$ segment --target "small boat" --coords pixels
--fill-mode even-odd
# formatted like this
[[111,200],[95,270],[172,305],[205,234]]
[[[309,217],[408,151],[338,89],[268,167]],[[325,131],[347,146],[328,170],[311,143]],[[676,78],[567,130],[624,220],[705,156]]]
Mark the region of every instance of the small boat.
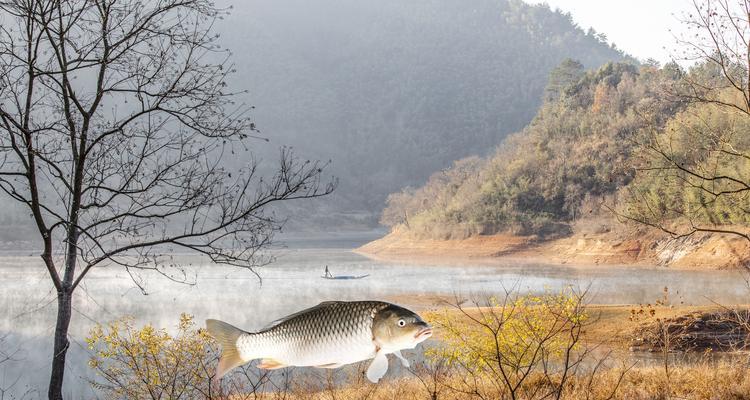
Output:
[[320,276],[325,279],[340,280],[347,280],[360,279],[365,278],[369,276],[369,274],[366,274],[362,275],[331,275],[325,276],[327,275]]
[[361,279],[369,276],[369,274],[361,275],[332,275],[329,270],[328,266],[326,264],[324,275],[320,277],[325,279],[342,280],[346,280]]

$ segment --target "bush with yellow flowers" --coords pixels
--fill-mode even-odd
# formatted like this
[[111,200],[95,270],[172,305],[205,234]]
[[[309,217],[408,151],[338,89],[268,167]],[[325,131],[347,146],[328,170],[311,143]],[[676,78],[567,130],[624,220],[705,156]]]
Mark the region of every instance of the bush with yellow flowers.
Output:
[[187,314],[182,314],[175,335],[171,335],[164,329],[158,329],[149,324],[139,328],[134,327],[133,317],[123,318],[105,325],[97,324],[86,339],[91,355],[88,365],[97,371],[98,379],[93,380],[92,385],[109,399],[178,399],[211,398],[218,388],[212,386],[211,379],[214,373],[216,358],[216,352],[210,337],[203,329],[196,329],[193,317]]
[[503,298],[487,297],[469,306],[457,304],[453,308],[427,314],[427,319],[437,328],[440,345],[428,349],[426,353],[428,360],[446,362],[453,371],[453,376],[466,376],[458,385],[470,386],[462,389],[467,392],[475,392],[480,388],[493,388],[493,395],[508,395],[513,399],[529,380],[543,380],[551,393],[561,390],[571,368],[578,363],[585,351],[579,352],[582,331],[588,319],[583,302],[583,296],[569,289],[555,293],[547,293],[540,295],[523,295],[509,294]]

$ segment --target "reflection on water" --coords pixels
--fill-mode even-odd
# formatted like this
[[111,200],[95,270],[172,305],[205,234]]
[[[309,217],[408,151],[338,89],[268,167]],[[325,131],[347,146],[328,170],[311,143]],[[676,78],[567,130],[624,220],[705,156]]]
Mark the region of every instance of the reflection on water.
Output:
[[[127,272],[117,269],[93,271],[76,295],[66,391],[76,397],[85,394],[86,386],[80,380],[90,376],[83,338],[95,322],[104,322],[125,315],[133,315],[138,323],[150,322],[157,326],[174,327],[181,312],[192,313],[199,322],[207,318],[217,318],[250,330],[257,329],[282,316],[325,300],[390,299],[397,297],[404,305],[418,308],[425,304],[420,299],[430,295],[463,295],[498,292],[513,287],[525,292],[555,290],[566,286],[589,287],[592,302],[614,304],[652,302],[661,297],[665,286],[669,288],[673,301],[681,301],[685,304],[747,303],[748,288],[740,273],[727,271],[674,271],[662,268],[647,269],[620,267],[583,268],[527,264],[520,262],[500,261],[408,263],[374,261],[351,252],[350,248],[358,244],[356,238],[341,242],[291,242],[295,246],[274,251],[277,262],[258,271],[262,280],[247,271],[209,265],[199,258],[186,255],[175,256],[175,261],[194,264],[187,271],[197,279],[194,285],[177,284],[157,274],[142,274],[148,294],[144,295],[136,288]],[[3,314],[0,320],[0,329],[6,337],[3,344],[6,350],[20,348],[14,360],[0,365],[0,388],[7,386],[23,373],[15,388],[25,391],[29,386],[42,388],[36,397],[43,397],[51,351],[51,336],[54,329],[55,296],[40,259],[34,256],[7,255],[0,258],[0,285]],[[326,264],[335,275],[370,275],[362,280],[328,280],[320,278]]]

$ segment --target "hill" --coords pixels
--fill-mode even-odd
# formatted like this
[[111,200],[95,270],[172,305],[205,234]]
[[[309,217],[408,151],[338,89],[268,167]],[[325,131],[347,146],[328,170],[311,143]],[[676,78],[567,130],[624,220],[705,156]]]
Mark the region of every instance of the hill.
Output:
[[234,85],[251,90],[246,101],[256,106],[255,115],[258,125],[271,142],[267,145],[259,145],[257,151],[273,154],[278,145],[293,145],[303,157],[333,161],[329,171],[341,180],[336,194],[315,204],[303,203],[304,212],[296,216],[327,227],[342,222],[333,215],[374,225],[387,195],[405,186],[422,185],[432,172],[450,166],[453,161],[471,155],[486,155],[509,134],[526,126],[542,102],[549,72],[567,58],[579,59],[584,66],[593,69],[611,60],[624,60],[626,56],[600,39],[594,31],[585,32],[573,23],[570,16],[542,6],[532,6],[518,0],[480,0],[469,3],[444,0],[354,2],[342,0],[304,1],[253,0],[238,6],[220,27],[224,44],[233,50],[238,72]]
[[[644,114],[657,115],[661,124],[676,113],[679,107],[662,97],[658,87],[671,80],[670,72],[652,67],[639,67],[624,63],[611,63],[585,74],[580,65],[567,61],[552,76],[550,98],[541,108],[531,123],[521,131],[512,135],[488,158],[472,158],[456,161],[452,168],[435,173],[424,186],[417,189],[408,188],[390,196],[381,221],[388,226],[404,225],[416,234],[441,238],[462,238],[473,235],[506,232],[521,235],[559,236],[569,234],[572,223],[582,216],[599,210],[595,205],[631,182],[635,174],[631,160],[637,134],[652,123]],[[555,80],[561,75],[568,77],[568,85],[561,84]]]
[[[559,262],[668,264],[683,267],[704,267],[721,268],[743,266],[750,258],[750,242],[730,232],[744,232],[750,224],[745,191],[736,189],[738,180],[722,177],[750,177],[750,161],[737,156],[750,148],[744,132],[750,122],[743,112],[721,108],[738,100],[725,93],[721,104],[688,102],[670,94],[681,87],[686,72],[693,76],[712,76],[710,64],[697,65],[687,72],[675,65],[638,67],[627,63],[610,63],[596,70],[584,72],[579,64],[567,60],[551,74],[547,99],[531,123],[520,132],[510,135],[491,157],[473,157],[456,161],[451,168],[433,174],[424,187],[404,189],[389,196],[381,221],[394,231],[389,237],[361,248],[364,253],[398,255],[413,250],[470,256],[521,254]],[[704,234],[679,234],[681,226],[701,226]],[[708,171],[722,178],[712,180],[695,175],[694,171]],[[721,143],[725,151],[712,151],[711,143]],[[669,163],[665,162],[665,152],[669,152]]]

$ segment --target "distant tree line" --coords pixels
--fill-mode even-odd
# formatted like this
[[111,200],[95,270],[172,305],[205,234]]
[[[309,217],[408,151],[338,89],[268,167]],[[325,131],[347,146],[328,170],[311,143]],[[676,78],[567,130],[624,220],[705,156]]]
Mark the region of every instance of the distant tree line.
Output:
[[510,133],[526,127],[543,101],[548,73],[567,57],[575,58],[587,68],[596,68],[610,60],[628,59],[621,52],[611,47],[595,32],[585,32],[572,22],[571,15],[551,10],[547,5],[531,5],[519,0],[481,0],[468,3],[440,0],[356,2],[333,0],[310,2],[291,0],[286,7],[275,6],[272,0],[257,0],[249,7],[237,6],[227,23],[220,26],[229,47],[236,51],[236,66],[243,81],[236,84],[249,88],[255,116],[272,143],[290,143],[310,157],[333,161],[329,171],[341,179],[336,195],[319,202],[305,205],[305,217],[327,218],[334,213],[349,210],[371,212],[375,222],[387,195],[405,186],[422,185],[434,171],[448,167],[455,160],[474,155],[487,156]]
[[491,157],[471,162],[472,172],[465,171],[466,162],[457,162],[453,168],[435,174],[423,188],[409,189],[390,196],[381,222],[391,226],[404,224],[420,234],[453,237],[501,232],[547,235],[567,234],[570,230],[570,223],[580,216],[583,203],[592,198],[610,196],[633,181],[635,173],[629,161],[633,155],[637,134],[652,122],[642,118],[647,111],[667,119],[677,111],[675,105],[658,94],[658,87],[674,79],[670,66],[663,69],[626,63],[610,63],[586,73],[581,64],[572,60],[564,60],[551,74],[545,92],[545,102],[531,123],[523,130],[508,137]]
[[[730,232],[745,236],[750,219],[748,189],[750,140],[746,134],[750,121],[742,92],[733,86],[726,87],[721,66],[709,58],[684,71],[674,62],[664,66],[611,63],[585,73],[581,64],[571,60],[564,61],[551,73],[545,93],[545,102],[532,122],[524,130],[508,137],[492,157],[457,161],[453,167],[435,174],[420,189],[407,188],[390,196],[381,220],[384,225],[405,228],[417,235],[448,238],[503,232],[546,237],[569,234],[576,220],[593,212],[602,211],[601,205],[614,212],[604,214],[605,219],[614,216],[659,228],[677,236],[703,231]],[[747,68],[734,73],[741,76]]]

